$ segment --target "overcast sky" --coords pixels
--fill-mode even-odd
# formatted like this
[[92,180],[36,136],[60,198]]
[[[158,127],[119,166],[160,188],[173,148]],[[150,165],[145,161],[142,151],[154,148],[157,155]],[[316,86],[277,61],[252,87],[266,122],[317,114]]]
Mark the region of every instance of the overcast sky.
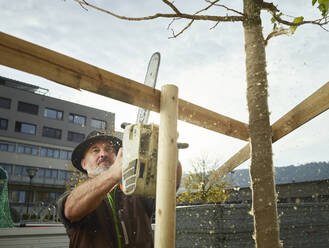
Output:
[[[166,84],[178,85],[180,98],[243,122],[248,123],[248,114],[246,100],[245,63],[243,28],[241,23],[221,23],[211,30],[215,23],[207,22],[196,22],[177,39],[168,39],[172,32],[168,30],[169,18],[142,22],[127,22],[91,9],[87,11],[71,0],[54,0],[50,1],[38,0],[0,0],[0,31],[34,43],[131,79],[143,83],[150,56],[157,51],[161,53],[161,62],[156,89]],[[306,25],[299,28],[293,36],[282,36],[270,40],[266,49],[269,90],[269,106],[273,123],[328,81],[329,33],[316,26]],[[297,130],[273,144],[274,166],[296,165],[314,161],[328,161],[329,147],[329,112],[327,111]],[[246,142],[179,121],[178,125],[179,141],[189,143],[189,149],[180,151],[180,159],[183,164],[183,169],[188,170],[192,161],[201,156],[206,156],[224,162],[244,146]],[[116,114],[116,131],[122,131],[119,125],[123,122],[136,122],[137,107],[83,91],[79,92],[38,77],[5,67],[0,65],[0,75],[40,86],[49,89],[52,96],[112,112]],[[151,15],[158,12],[172,12],[162,1],[148,0],[104,1],[96,1],[102,6],[122,15],[131,16]],[[311,6],[311,0],[299,1],[297,10],[295,1],[273,1],[286,15],[297,16],[304,15],[305,19],[318,18],[319,14],[317,8]],[[184,6],[185,0],[174,1],[181,10],[192,13],[205,6],[205,2],[200,0],[188,0],[188,6]],[[271,29],[270,16],[264,13],[263,17],[264,35],[268,34]],[[178,32],[187,22],[176,21],[172,27]],[[159,114],[151,113],[150,122],[159,123]],[[218,8],[213,8],[209,14],[227,14]],[[238,167],[245,168],[249,166],[249,161]]]

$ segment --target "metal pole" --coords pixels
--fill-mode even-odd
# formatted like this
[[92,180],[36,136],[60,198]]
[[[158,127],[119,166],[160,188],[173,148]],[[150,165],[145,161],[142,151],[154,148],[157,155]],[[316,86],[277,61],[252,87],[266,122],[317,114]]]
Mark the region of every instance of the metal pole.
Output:
[[32,180],[33,178],[36,174],[38,170],[38,168],[33,168],[33,167],[31,168],[27,168],[26,170],[29,176],[30,180],[30,191],[28,195],[27,208],[27,212],[26,210],[27,217],[28,215],[29,208],[31,197],[32,194],[32,200],[33,202],[33,197]]
[[27,199],[27,208],[26,215],[28,216],[29,209],[29,205],[31,197],[32,187],[32,176],[29,176],[30,180],[30,182],[29,189],[30,189]]
[[160,102],[160,118],[159,135],[158,154],[157,177],[156,204],[155,236],[155,248],[175,248],[176,216],[176,181],[177,159],[177,128],[178,106],[178,88],[173,85],[166,85],[162,87]]

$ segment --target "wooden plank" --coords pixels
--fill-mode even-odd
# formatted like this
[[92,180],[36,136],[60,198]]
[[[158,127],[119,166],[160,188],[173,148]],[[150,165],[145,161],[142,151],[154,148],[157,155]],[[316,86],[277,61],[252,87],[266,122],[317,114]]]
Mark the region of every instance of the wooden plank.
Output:
[[272,125],[273,139],[273,143],[291,132],[307,122],[314,118],[325,111],[329,109],[329,81],[327,83],[302,102],[281,118]]
[[[130,104],[148,109],[159,113],[160,105],[160,91],[137,82],[64,55],[48,49],[0,32],[0,64],[45,78],[63,85],[73,88],[86,90]],[[216,113],[183,100],[179,99],[179,119],[198,126],[243,140],[248,140],[248,125],[239,121],[233,119]]]
[[196,105],[183,100],[179,99],[179,115],[178,119],[198,126],[233,137],[243,140],[247,141],[249,137],[248,125],[242,122],[235,120],[212,111]]
[[72,58],[53,51],[2,33],[0,33],[0,55],[1,64],[23,71],[37,75],[75,89],[83,89],[137,106],[149,109],[153,111],[159,112],[159,103],[160,91],[152,89],[134,81]]
[[[272,125],[272,132],[273,134],[272,139],[273,143],[296,129],[325,111],[329,109],[329,81],[327,83],[303,101],[282,117]],[[227,173],[231,171],[250,158],[250,150],[249,143],[217,169],[215,173],[211,177],[211,183],[227,174]]]

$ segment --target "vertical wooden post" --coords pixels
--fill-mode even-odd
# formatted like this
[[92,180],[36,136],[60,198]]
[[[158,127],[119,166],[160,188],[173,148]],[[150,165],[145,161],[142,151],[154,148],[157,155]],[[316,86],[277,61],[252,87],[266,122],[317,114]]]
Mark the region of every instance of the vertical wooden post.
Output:
[[161,90],[160,107],[160,119],[159,134],[158,153],[157,176],[156,203],[155,237],[155,248],[165,247],[166,248],[175,248],[176,216],[176,179],[177,157],[177,128],[178,106],[178,88],[173,85],[164,85]]

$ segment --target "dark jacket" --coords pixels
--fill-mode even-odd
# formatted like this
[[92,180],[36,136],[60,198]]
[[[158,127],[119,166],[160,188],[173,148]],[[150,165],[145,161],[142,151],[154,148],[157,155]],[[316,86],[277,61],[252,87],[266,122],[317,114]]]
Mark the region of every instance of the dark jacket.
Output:
[[[81,248],[88,247],[88,248],[95,247],[118,248],[118,241],[111,207],[107,198],[105,198],[97,208],[97,209],[79,221],[72,223],[64,217],[64,205],[67,197],[71,191],[66,191],[60,198],[58,202],[59,215],[66,228],[66,230],[70,240],[70,248],[77,247]],[[153,246],[153,237],[151,225],[151,217],[154,206],[154,200],[150,199],[145,199],[134,196],[125,196],[118,187],[113,196],[113,192],[112,194],[115,204],[118,225],[121,238],[121,248],[131,248],[135,247],[152,248]]]

